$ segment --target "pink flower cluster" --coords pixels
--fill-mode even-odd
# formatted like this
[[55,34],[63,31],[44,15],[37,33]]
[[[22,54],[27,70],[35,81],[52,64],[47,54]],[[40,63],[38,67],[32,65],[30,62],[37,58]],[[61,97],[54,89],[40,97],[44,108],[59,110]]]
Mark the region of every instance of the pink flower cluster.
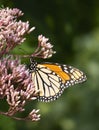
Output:
[[[35,91],[35,87],[32,80],[31,75],[25,65],[21,64],[20,59],[10,55],[9,57],[8,53],[12,50],[18,45],[23,43],[26,38],[24,36],[29,33],[35,29],[35,27],[29,28],[29,24],[28,20],[27,22],[18,21],[17,18],[23,15],[22,11],[16,8],[12,9],[9,9],[8,7],[6,8],[0,9],[0,98],[1,100],[6,99],[6,101],[9,107],[7,112],[4,112],[0,111],[0,114],[2,114],[18,120],[25,120],[38,121],[40,118],[40,114],[38,114],[39,110],[37,110],[33,109],[26,117],[22,118],[17,117],[14,115],[18,112],[22,112],[25,111],[25,106],[27,102],[31,100],[35,100],[39,91]],[[50,42],[48,42],[49,39],[42,35],[39,35],[38,38],[38,46],[34,53],[33,53],[30,55],[25,55],[28,57],[36,57],[46,59],[44,58],[49,58],[56,52],[52,50],[53,47]]]
[[17,45],[22,43],[22,41],[23,43],[25,39],[24,36],[25,34],[29,33],[34,30],[34,27],[30,29],[29,28],[29,24],[28,20],[27,22],[17,21],[17,19],[18,17],[23,15],[22,11],[21,11],[18,9],[14,9],[4,8],[6,9],[1,9],[0,12],[0,57],[1,57],[5,54],[6,54],[11,50],[17,46]]
[[[19,60],[20,59],[13,59],[13,57],[7,57],[9,58],[4,58],[0,60],[0,99],[2,99],[6,98],[6,100],[9,106],[8,112],[5,113],[5,115],[12,116],[18,112],[20,112],[25,111],[24,105],[25,106],[27,101],[31,100],[35,100],[36,99],[36,95],[35,88],[31,79],[31,76],[29,72],[26,68],[26,66],[21,64]],[[30,116],[30,120],[34,121],[36,116],[36,121],[40,119],[40,115],[37,115],[37,110],[33,111],[33,113],[30,112],[28,117],[28,121]],[[4,114],[4,112],[1,113]],[[35,114],[35,118],[34,116]]]
[[18,112],[20,112],[25,111],[24,105],[25,106],[27,101],[36,99],[36,95],[35,88],[31,79],[31,75],[25,65],[21,64],[20,60],[11,56],[7,56],[4,58],[5,55],[14,48],[25,40],[24,35],[29,33],[34,30],[34,27],[30,29],[29,28],[29,22],[16,21],[18,17],[23,15],[22,11],[21,11],[18,9],[13,9],[5,8],[0,10],[0,98],[1,100],[6,99],[6,100],[8,104],[9,108],[7,112],[0,112],[0,114],[7,115],[5,116],[9,116],[12,118],[20,120],[28,119],[29,120],[36,121],[40,119],[40,115],[36,113],[39,111],[34,109],[30,112],[28,116],[24,118],[20,118],[13,116]]
[[31,56],[35,57],[44,58],[44,59],[52,57],[52,55],[56,53],[56,52],[52,50],[53,46],[50,42],[47,41],[50,39],[46,38],[44,37],[46,36],[40,35],[38,37],[38,46],[36,50],[35,51]]

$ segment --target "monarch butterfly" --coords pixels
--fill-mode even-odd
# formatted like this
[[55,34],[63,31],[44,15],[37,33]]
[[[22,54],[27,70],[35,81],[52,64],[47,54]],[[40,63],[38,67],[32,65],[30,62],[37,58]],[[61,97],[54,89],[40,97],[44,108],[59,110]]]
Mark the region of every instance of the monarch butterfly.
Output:
[[32,81],[33,81],[35,86],[35,90],[40,90],[38,94],[37,99],[44,102],[49,102],[55,100],[63,93],[64,89],[75,84],[81,83],[87,80],[86,76],[83,72],[78,69],[71,66],[66,65],[57,63],[52,63],[46,62],[39,64],[32,58],[30,58],[30,62],[31,62],[30,66],[30,70],[32,77]]

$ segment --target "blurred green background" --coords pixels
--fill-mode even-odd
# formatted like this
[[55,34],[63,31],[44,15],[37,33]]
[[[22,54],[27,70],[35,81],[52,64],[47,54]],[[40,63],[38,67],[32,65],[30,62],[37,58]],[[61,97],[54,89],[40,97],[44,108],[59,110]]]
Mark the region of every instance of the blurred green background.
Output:
[[[6,6],[4,7],[18,8],[24,12],[24,16],[21,19],[24,21],[30,21],[30,27],[35,26],[36,28],[27,38],[26,42],[22,46],[23,50],[32,53],[37,44],[37,35],[42,34],[49,38],[51,43],[54,45],[54,50],[58,51],[54,56],[46,61],[57,62],[71,65],[76,67],[80,69],[86,73],[88,80],[84,84],[76,85],[73,87],[68,88],[58,100],[50,103],[45,103],[34,101],[27,107],[27,111],[32,108],[40,109],[41,119],[40,121],[34,123],[32,122],[16,121],[4,116],[0,116],[0,130],[58,130],[99,130],[99,1],[97,0],[40,0],[0,0],[0,4]],[[2,108],[4,107],[6,106],[2,106]]]

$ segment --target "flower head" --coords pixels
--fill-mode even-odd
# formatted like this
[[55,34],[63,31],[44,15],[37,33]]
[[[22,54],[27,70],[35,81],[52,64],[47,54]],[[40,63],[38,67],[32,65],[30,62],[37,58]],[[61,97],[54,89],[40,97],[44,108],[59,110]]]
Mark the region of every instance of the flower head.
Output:
[[[1,99],[6,98],[6,100],[9,106],[9,109],[7,113],[6,114],[10,116],[13,116],[15,113],[24,111],[25,109],[24,107],[27,101],[30,100],[35,100],[36,98],[36,93],[34,85],[31,79],[31,74],[30,76],[28,69],[27,71],[26,66],[21,64],[19,60],[20,59],[15,59],[14,61],[13,57],[9,57],[11,58],[5,58],[1,59],[0,64],[0,97]],[[32,118],[31,116],[32,120],[38,120],[37,119],[37,118],[35,119],[34,115]],[[37,116],[37,110],[36,113],[34,112]]]
[[44,59],[52,57],[52,55],[56,53],[56,52],[52,50],[53,46],[50,42],[47,41],[50,39],[46,38],[44,37],[46,36],[40,35],[38,37],[38,46],[36,50],[31,56],[35,57],[44,58]]
[[36,121],[40,120],[40,114],[38,115],[36,114],[40,111],[38,110],[33,109],[30,113],[29,112],[28,119],[29,119],[33,121],[35,121],[36,119]]
[[34,30],[34,27],[30,29],[29,28],[29,24],[28,20],[27,22],[17,21],[17,19],[18,17],[23,15],[22,11],[19,11],[21,10],[14,8],[15,9],[4,8],[6,9],[1,9],[0,12],[0,57],[2,57],[2,56],[10,51],[18,45],[22,43],[22,41],[23,43],[25,39],[24,36],[25,34],[29,33]]

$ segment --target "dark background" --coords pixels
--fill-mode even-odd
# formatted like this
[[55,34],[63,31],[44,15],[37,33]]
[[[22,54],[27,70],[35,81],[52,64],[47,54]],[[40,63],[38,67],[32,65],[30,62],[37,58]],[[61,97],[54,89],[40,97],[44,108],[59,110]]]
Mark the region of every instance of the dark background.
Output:
[[[14,8],[18,8],[24,12],[24,16],[20,20],[26,21],[30,21],[30,27],[35,26],[36,28],[27,38],[26,42],[20,47],[27,53],[32,53],[37,44],[37,36],[42,34],[49,38],[51,43],[54,45],[54,49],[57,53],[51,58],[45,61],[57,62],[60,63],[69,64],[74,66],[80,69],[86,73],[88,80],[84,84],[76,85],[73,87],[68,88],[58,100],[50,103],[45,103],[34,101],[28,105],[27,110],[31,108],[40,109],[41,117],[40,121],[34,123],[32,122],[16,121],[4,116],[0,116],[0,130],[59,130],[99,130],[99,1],[97,0],[40,0],[4,0],[0,0],[0,4],[6,7]],[[17,54],[19,50],[16,49],[15,51]],[[20,52],[24,53],[21,50]],[[5,108],[5,106],[1,106]]]

